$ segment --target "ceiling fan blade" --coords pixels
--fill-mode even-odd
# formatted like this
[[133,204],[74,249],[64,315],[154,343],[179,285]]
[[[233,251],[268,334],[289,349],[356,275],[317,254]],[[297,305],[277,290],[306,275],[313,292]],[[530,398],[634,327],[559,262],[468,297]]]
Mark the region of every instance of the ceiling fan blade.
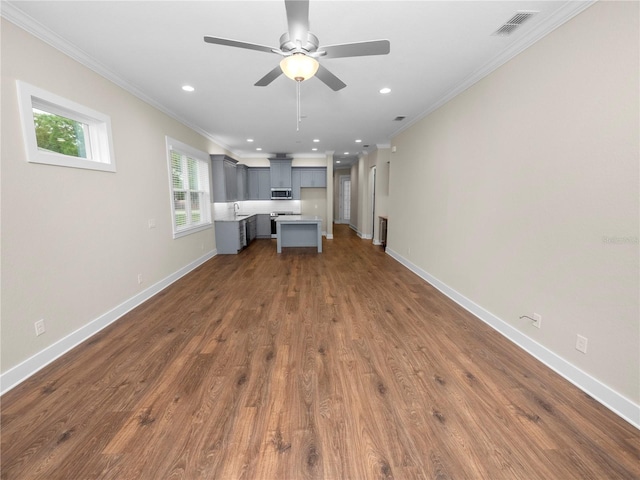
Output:
[[384,55],[390,53],[390,44],[389,40],[373,40],[375,41],[354,42],[356,43],[339,44],[321,47],[320,50],[326,52],[325,58],[338,58],[364,56],[377,55]]
[[285,5],[287,16],[289,40],[295,43],[298,39],[302,45],[306,42],[309,29],[309,0],[285,0]]
[[208,36],[204,36],[204,41],[208,43],[253,50],[266,52],[269,53],[277,53],[279,49],[271,47],[258,44],[251,43],[228,39],[218,37]]
[[340,90],[347,85],[327,69],[320,64],[315,76],[319,78],[319,79],[333,90],[336,91]]
[[257,82],[253,85],[258,86],[267,86],[282,74],[282,70],[280,66],[278,65]]

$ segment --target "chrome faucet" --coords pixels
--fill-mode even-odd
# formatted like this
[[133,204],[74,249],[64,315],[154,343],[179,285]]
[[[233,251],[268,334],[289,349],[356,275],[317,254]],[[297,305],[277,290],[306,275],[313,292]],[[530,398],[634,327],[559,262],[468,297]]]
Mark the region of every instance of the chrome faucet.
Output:
[[240,207],[238,202],[234,202],[234,215],[237,215],[238,211],[239,213]]

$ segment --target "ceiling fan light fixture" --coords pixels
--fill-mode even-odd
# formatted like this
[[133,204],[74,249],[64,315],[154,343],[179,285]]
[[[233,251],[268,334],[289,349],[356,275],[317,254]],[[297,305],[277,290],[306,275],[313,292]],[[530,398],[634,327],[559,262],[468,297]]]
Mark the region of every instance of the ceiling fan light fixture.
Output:
[[300,82],[307,80],[315,75],[319,67],[319,63],[313,58],[303,53],[293,53],[295,54],[283,58],[279,65],[282,71],[288,78]]

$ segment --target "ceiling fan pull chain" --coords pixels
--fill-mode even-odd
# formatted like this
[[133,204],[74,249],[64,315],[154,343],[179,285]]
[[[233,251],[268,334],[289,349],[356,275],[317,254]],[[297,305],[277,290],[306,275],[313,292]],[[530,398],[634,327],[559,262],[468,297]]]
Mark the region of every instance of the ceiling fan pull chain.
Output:
[[296,130],[299,131],[299,126],[301,118],[301,109],[300,102],[301,104],[300,97],[300,87],[301,81],[296,81],[297,106],[297,110],[296,115],[297,119],[296,124],[297,127]]

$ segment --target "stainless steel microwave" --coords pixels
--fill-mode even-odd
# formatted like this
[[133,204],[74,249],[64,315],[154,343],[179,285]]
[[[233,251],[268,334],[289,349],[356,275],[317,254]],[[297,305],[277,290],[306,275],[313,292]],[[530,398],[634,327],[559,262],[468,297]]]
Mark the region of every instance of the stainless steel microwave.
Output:
[[292,189],[290,188],[272,188],[271,191],[271,199],[274,200],[283,199],[288,200],[292,199]]

